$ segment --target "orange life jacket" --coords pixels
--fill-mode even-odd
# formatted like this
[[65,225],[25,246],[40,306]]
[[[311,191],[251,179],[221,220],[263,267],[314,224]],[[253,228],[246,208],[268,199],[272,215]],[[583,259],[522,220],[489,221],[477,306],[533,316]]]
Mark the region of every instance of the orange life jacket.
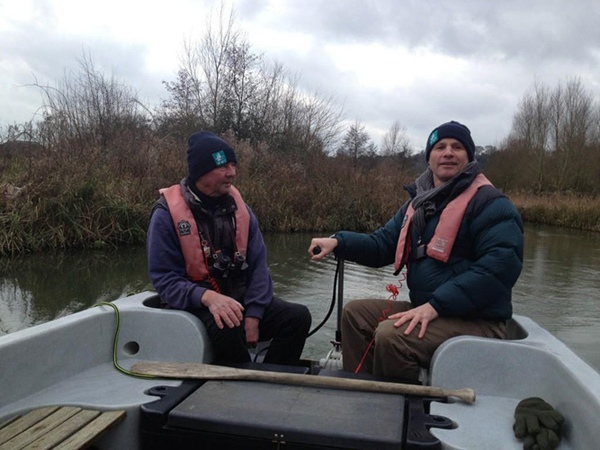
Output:
[[[479,174],[473,181],[468,188],[450,202],[444,209],[435,230],[434,235],[426,248],[426,255],[430,257],[443,262],[447,262],[449,258],[458,233],[459,228],[468,205],[477,192],[479,188],[492,184],[483,174]],[[408,207],[406,214],[404,218],[396,250],[395,265],[395,274],[398,274],[405,264],[409,263],[410,245],[410,236],[409,234],[412,217],[415,211],[411,203]]]
[[[193,215],[183,196],[181,185],[173,185],[173,186],[159,190],[160,194],[164,195],[174,224],[177,230],[177,234],[182,250],[186,266],[186,277],[192,281],[201,281],[208,278],[209,272],[204,255],[203,243],[201,240],[199,230]],[[236,231],[235,244],[237,252],[245,259],[248,242],[250,216],[246,206],[238,190],[232,185],[230,195],[234,198],[237,208],[235,215]]]

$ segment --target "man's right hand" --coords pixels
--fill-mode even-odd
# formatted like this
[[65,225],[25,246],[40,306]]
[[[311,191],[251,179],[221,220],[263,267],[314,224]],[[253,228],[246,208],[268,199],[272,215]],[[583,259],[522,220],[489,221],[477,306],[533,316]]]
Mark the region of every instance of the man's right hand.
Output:
[[[337,239],[333,238],[313,238],[309,247],[308,251],[311,256],[311,260],[321,260],[335,249],[338,243]],[[317,254],[313,254],[313,250],[317,247],[320,247],[321,251]]]
[[243,319],[243,313],[244,309],[242,305],[234,299],[232,298],[207,289],[201,297],[201,303],[208,308],[212,314],[219,329],[223,329],[225,324],[230,328],[240,325]]

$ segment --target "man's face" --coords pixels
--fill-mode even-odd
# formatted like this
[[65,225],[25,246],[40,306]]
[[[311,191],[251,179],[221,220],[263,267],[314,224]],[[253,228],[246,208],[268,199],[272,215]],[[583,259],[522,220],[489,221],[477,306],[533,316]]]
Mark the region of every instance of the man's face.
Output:
[[444,138],[437,142],[433,147],[430,154],[428,163],[430,168],[433,173],[434,185],[436,187],[446,182],[459,173],[465,168],[469,161],[467,152],[463,144],[458,140],[451,138]]
[[236,173],[235,163],[231,162],[214,169],[201,177],[196,182],[196,186],[199,191],[206,195],[213,197],[218,197],[229,193],[231,189],[232,183],[235,177]]

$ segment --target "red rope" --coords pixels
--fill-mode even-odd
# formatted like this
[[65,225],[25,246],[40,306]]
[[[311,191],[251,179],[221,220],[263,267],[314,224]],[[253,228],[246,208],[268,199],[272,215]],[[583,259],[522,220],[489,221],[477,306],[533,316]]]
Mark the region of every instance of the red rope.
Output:
[[[387,316],[393,309],[392,301],[396,301],[399,291],[402,287],[402,282],[406,280],[406,272],[402,273],[403,278],[398,280],[398,286],[391,284],[386,285],[386,291],[390,292],[390,295],[387,300],[388,302],[389,308],[382,311],[382,316],[377,319],[379,325],[382,321],[387,320]],[[359,373],[366,358],[370,350],[374,343],[375,337],[370,342],[362,358],[355,371],[355,373]],[[378,329],[378,324],[375,328],[373,334]]]
[[217,293],[221,294],[221,291],[219,286],[216,280],[210,275],[209,268],[208,260],[205,252],[203,252],[204,259],[205,263],[205,266],[207,270],[207,276],[208,280],[213,288]]

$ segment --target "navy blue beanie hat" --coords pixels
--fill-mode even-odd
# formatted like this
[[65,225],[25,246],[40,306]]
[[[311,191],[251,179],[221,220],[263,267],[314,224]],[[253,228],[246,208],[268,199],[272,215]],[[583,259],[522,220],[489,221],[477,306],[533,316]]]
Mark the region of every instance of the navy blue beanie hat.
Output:
[[425,153],[426,161],[428,161],[430,156],[431,150],[438,141],[445,138],[453,138],[459,141],[463,144],[468,155],[469,162],[473,161],[475,156],[475,145],[469,129],[464,125],[455,121],[451,121],[441,125],[432,131],[428,138]]
[[236,153],[229,144],[211,132],[202,131],[189,136],[187,153],[188,171],[188,178],[191,182],[195,182],[202,176],[214,169],[231,162],[237,163]]

